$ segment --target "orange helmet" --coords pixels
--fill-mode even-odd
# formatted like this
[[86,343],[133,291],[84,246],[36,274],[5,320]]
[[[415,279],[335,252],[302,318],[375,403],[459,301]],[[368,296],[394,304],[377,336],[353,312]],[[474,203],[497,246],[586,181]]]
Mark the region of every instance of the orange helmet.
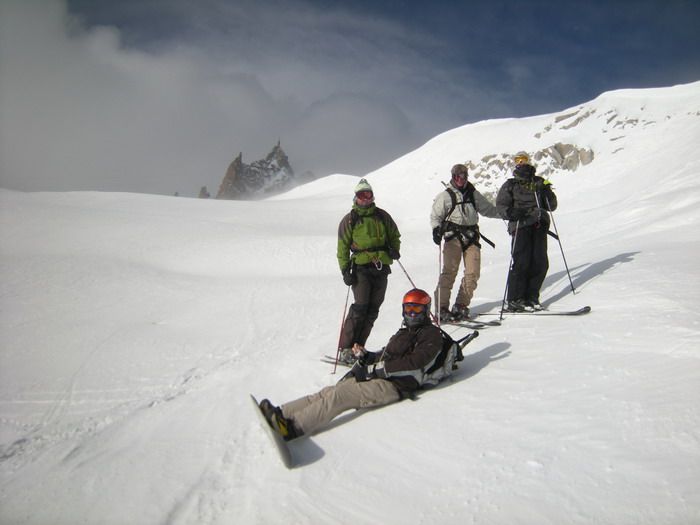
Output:
[[431,296],[424,291],[419,289],[413,289],[404,295],[402,306],[402,311],[405,324],[410,328],[419,326],[424,324],[428,319],[430,312]]
[[424,291],[420,289],[414,288],[405,294],[403,299],[402,304],[407,304],[407,303],[427,305],[431,304],[431,298],[429,294]]

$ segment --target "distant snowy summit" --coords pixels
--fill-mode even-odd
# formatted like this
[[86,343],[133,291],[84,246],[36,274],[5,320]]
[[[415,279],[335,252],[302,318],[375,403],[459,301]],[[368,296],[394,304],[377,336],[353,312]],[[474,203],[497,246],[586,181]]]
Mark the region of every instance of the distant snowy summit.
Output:
[[302,182],[301,178],[306,178],[307,174],[302,177],[296,177],[286,154],[278,142],[264,159],[255,161],[251,164],[244,164],[241,152],[229,166],[216,196],[217,199],[233,199],[237,200],[262,198],[288,190]]

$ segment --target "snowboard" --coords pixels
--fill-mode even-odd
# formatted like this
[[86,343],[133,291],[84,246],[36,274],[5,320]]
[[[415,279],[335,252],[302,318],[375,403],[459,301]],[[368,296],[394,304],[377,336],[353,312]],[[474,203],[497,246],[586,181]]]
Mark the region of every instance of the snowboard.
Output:
[[259,422],[269,436],[275,447],[281,460],[288,469],[294,468],[294,459],[291,450],[283,437],[272,428],[266,419],[255,397],[251,394],[249,395],[254,406],[255,411],[259,419]]

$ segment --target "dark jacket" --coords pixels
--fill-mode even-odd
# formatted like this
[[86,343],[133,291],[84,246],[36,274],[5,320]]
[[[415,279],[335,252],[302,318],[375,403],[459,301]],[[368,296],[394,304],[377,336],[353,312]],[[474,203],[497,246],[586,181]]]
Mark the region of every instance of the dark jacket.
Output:
[[[536,225],[545,229],[545,231],[549,229],[550,219],[548,211],[554,211],[557,207],[557,199],[548,182],[539,176],[529,177],[522,177],[514,176],[503,184],[498,193],[496,201],[496,206],[501,217],[509,221],[509,232],[513,233],[516,229],[516,225],[520,228]],[[518,221],[511,220],[511,211],[514,207],[528,210],[525,218]]]
[[432,366],[442,349],[443,340],[440,329],[428,321],[427,323],[417,328],[402,328],[391,338],[382,352],[377,353],[377,357],[383,362],[383,369],[386,374],[386,379],[392,382],[403,397],[408,397],[420,387],[424,372]]

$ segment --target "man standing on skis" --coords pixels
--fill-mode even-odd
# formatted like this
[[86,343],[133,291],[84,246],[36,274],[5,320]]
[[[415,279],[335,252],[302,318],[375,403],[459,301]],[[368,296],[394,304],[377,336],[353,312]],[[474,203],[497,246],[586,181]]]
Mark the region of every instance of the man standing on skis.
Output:
[[356,344],[364,346],[370,334],[384,299],[392,261],[400,258],[400,231],[389,213],[376,206],[372,188],[366,179],[361,179],[355,189],[352,209],[340,222],[338,233],[337,256],[344,283],[352,287],[354,301],[343,324],[339,345],[341,350],[340,359],[352,363],[355,359],[351,349]]
[[557,209],[557,199],[552,190],[550,182],[536,175],[536,169],[530,162],[527,153],[521,151],[516,154],[513,177],[505,182],[500,189],[497,196],[497,207],[501,216],[509,221],[508,229],[512,237],[512,260],[508,279],[505,311],[517,312],[527,309],[542,309],[539,300],[540,289],[548,272],[547,239],[550,222],[549,212]]
[[[478,224],[478,214],[490,218],[500,218],[496,207],[467,180],[468,174],[467,167],[463,164],[456,164],[451,168],[452,179],[446,190],[437,195],[433,203],[430,219],[434,243],[440,246],[444,237],[443,256],[443,266],[435,292],[435,301],[439,309],[440,322],[455,320],[466,320],[469,316],[469,306],[480,275],[481,254],[480,235]],[[461,261],[464,261],[464,272],[454,306],[449,310],[451,290],[457,275]]]
[[422,386],[427,371],[435,364],[443,347],[442,331],[430,321],[430,295],[423,290],[413,289],[404,295],[402,304],[404,325],[389,341],[381,352],[369,352],[359,345],[355,345],[354,349],[360,359],[354,365],[351,371],[335,385],[329,386],[314,394],[305,396],[277,407],[264,398],[259,405],[271,427],[287,441],[305,435],[312,434],[340,414],[350,409],[372,408],[390,404],[410,396]]

